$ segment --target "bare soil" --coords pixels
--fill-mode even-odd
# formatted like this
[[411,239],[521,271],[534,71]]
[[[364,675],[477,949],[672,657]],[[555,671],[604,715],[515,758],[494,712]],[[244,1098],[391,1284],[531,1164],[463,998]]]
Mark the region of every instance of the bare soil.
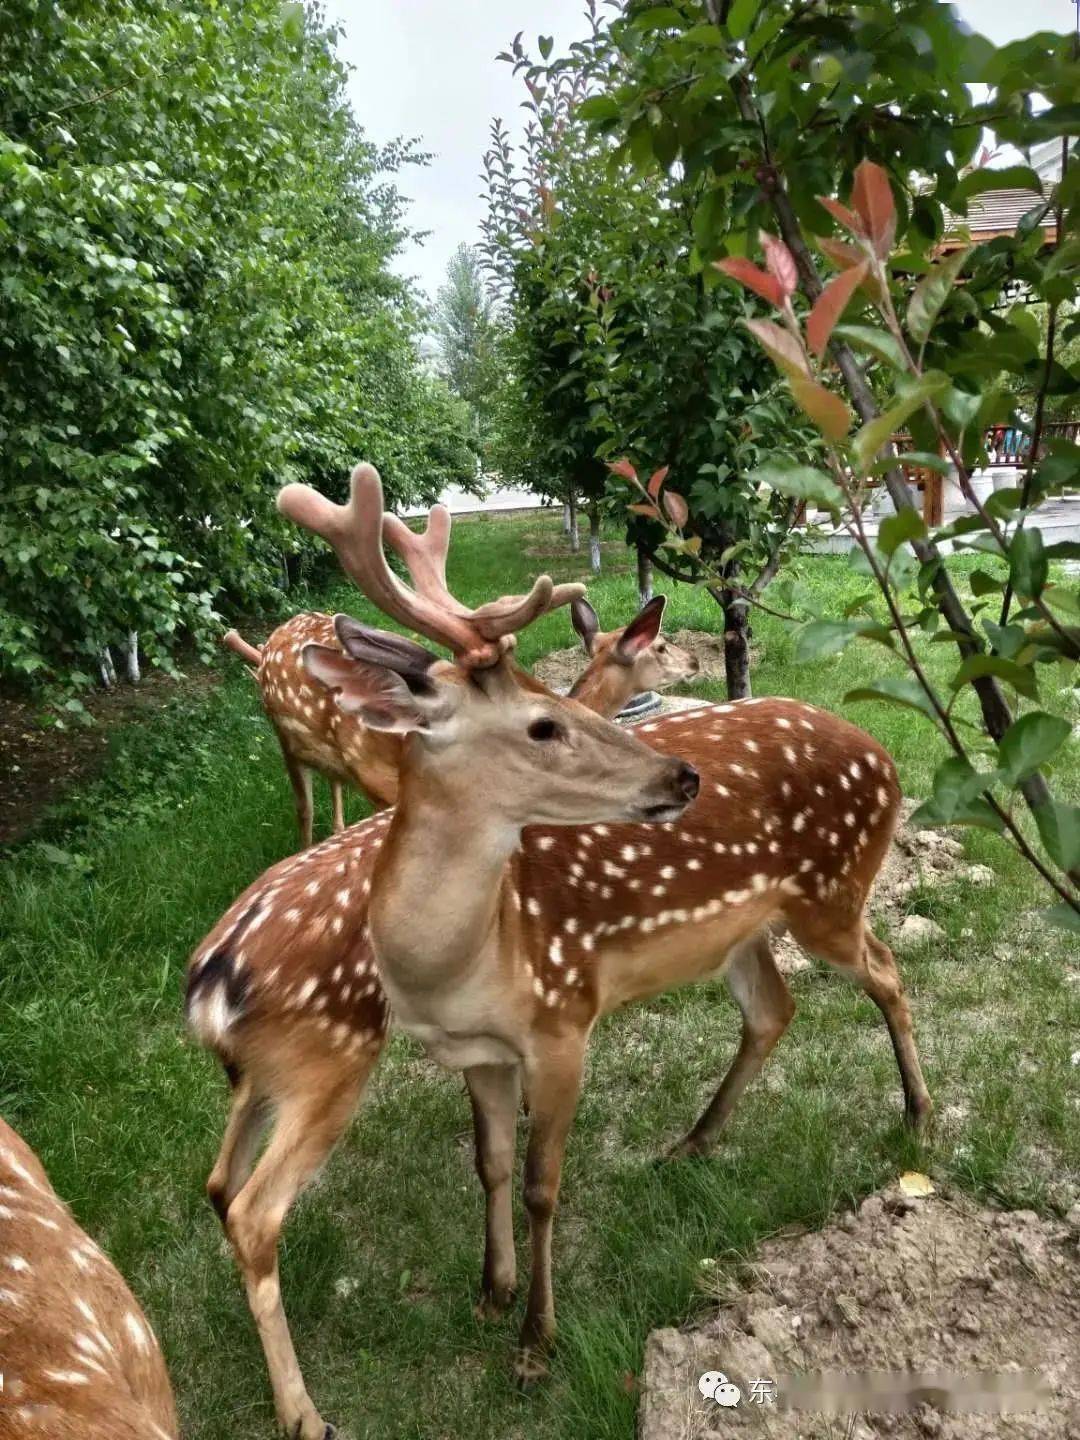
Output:
[[70,786],[90,780],[100,773],[107,757],[110,730],[116,726],[148,718],[184,690],[205,689],[217,683],[220,677],[215,671],[195,665],[180,682],[155,669],[148,672],[138,686],[120,682],[114,691],[99,691],[82,698],[92,724],[67,719],[63,730],[50,723],[42,705],[0,694],[0,846],[24,839]]
[[[744,1433],[768,1435],[773,1440],[925,1440],[1080,1440],[1080,1206],[1064,1222],[977,1207],[962,1195],[939,1194],[912,1200],[894,1185],[820,1232],[781,1236],[767,1242],[722,1294],[720,1310],[692,1330],[655,1330],[647,1342],[640,1421],[640,1440],[704,1440]],[[893,1371],[894,1401],[878,1408],[834,1383],[838,1374],[853,1379]],[[698,1378],[707,1371],[721,1371],[743,1394],[738,1407],[723,1408],[699,1392]],[[762,1378],[777,1380],[777,1404],[753,1403],[751,1381]],[[826,1374],[834,1381],[800,1399],[789,1378]],[[714,1268],[706,1261],[702,1272],[707,1287]],[[785,1394],[802,1408],[786,1408]]]

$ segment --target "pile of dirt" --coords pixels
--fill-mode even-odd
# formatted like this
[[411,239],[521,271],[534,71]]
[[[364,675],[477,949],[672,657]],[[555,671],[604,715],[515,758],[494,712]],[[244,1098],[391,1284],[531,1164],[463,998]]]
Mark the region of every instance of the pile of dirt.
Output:
[[[1003,1212],[978,1207],[960,1195],[912,1198],[897,1184],[820,1232],[773,1238],[722,1296],[720,1312],[692,1331],[655,1330],[646,1344],[640,1440],[699,1440],[744,1433],[766,1434],[773,1440],[926,1440],[1080,1440],[1080,1373],[1076,1364],[1080,1331],[1080,1204],[1063,1221],[1045,1221],[1029,1211]],[[716,1371],[740,1389],[739,1404],[723,1407],[699,1389],[699,1378]],[[892,1402],[875,1404],[865,1389],[860,1397],[835,1383],[838,1376],[881,1382],[888,1371]],[[776,1403],[768,1394],[755,1380],[776,1381]],[[801,1397],[790,1376],[810,1385]],[[801,1409],[787,1409],[784,1391]],[[833,1384],[815,1379],[829,1372]]]
[[[667,636],[670,641],[688,651],[698,659],[701,678],[707,680],[723,680],[725,675],[724,663],[723,638],[710,632],[682,629]],[[550,688],[566,691],[580,675],[587,662],[582,646],[579,645],[550,653],[535,663],[533,673]]]

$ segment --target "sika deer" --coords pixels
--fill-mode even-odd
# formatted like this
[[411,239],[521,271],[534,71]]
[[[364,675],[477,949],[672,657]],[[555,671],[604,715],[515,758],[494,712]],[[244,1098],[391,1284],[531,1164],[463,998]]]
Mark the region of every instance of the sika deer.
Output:
[[[278,738],[295,800],[302,846],[312,844],[312,773],[321,773],[331,786],[334,831],[344,829],[342,785],[356,785],[379,810],[395,802],[402,747],[402,737],[369,729],[354,715],[346,714],[332,704],[326,690],[306,674],[299,657],[308,642],[338,649],[332,616],[308,611],[291,618],[273,631],[260,651],[230,629],[223,642],[251,666],[265,709]],[[633,694],[674,685],[698,672],[697,660],[659,635],[666,597],[660,595],[649,602],[631,623],[619,630],[601,634],[596,614],[584,599],[574,601],[572,619],[591,660],[570,693],[595,712],[613,716]]]
[[[677,1152],[706,1150],[786,1027],[794,1006],[768,950],[769,924],[784,919],[799,940],[863,986],[884,1012],[893,1038],[912,1120],[930,1108],[892,955],[864,926],[864,903],[891,836],[899,795],[891,760],[875,742],[842,720],[797,702],[774,700],[699,707],[639,727],[658,750],[676,749],[700,766],[707,783],[684,824],[526,827],[509,803],[547,821],[563,790],[537,782],[534,766],[573,763],[577,705],[553,698],[503,661],[488,674],[439,665],[425,651],[342,619],[339,638],[359,662],[313,653],[308,660],[369,723],[419,726],[409,757],[420,767],[396,816],[382,814],[272,869],[236,902],[192,960],[188,1006],[194,1028],[234,1069],[237,1099],[210,1187],[235,1248],[264,1342],[280,1417],[303,1437],[320,1437],[324,1426],[304,1390],[277,1289],[276,1240],[287,1208],[340,1135],[381,1047],[388,1009],[372,960],[369,910],[380,962],[398,966],[397,1003],[409,1027],[451,1063],[496,1060],[466,1069],[477,1125],[478,1165],[489,1201],[482,1304],[493,1311],[509,1302],[515,1276],[509,1198],[518,1074],[523,1069],[535,1125],[527,1165],[527,1201],[534,1232],[534,1273],[519,1373],[536,1375],[554,1328],[549,1275],[551,1226],[563,1141],[575,1103],[584,1043],[599,1013],[724,967],[743,1014],[743,1040],[717,1095]],[[475,769],[490,770],[494,747],[486,742],[470,769],[466,751],[472,726],[505,723],[521,705],[543,705],[520,734],[502,731],[515,763],[496,795],[475,783]],[[264,1158],[248,1181],[263,1106],[278,1107],[278,1124]],[[328,526],[351,563],[344,516]],[[457,760],[440,783],[436,757],[453,758]],[[475,866],[488,872],[487,894],[477,893]],[[354,502],[371,482],[362,471],[354,480]],[[392,934],[409,903],[417,915]],[[384,906],[370,905],[373,880]]]
[[176,1440],[178,1429],[171,1387],[154,1334],[121,1276],[97,1245],[81,1230],[53,1190],[39,1160],[21,1138],[0,1119],[0,1437],[11,1440]]

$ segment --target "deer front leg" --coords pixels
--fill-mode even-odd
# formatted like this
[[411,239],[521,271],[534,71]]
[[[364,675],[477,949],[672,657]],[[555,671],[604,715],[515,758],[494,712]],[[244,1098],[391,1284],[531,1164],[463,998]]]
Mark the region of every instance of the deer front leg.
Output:
[[526,1068],[526,1088],[531,1124],[524,1179],[524,1202],[529,1217],[531,1246],[531,1271],[529,1295],[514,1369],[521,1385],[530,1385],[547,1374],[547,1355],[553,1344],[556,1328],[551,1274],[553,1221],[557,1204],[566,1139],[577,1107],[581,1086],[585,1039],[584,1035],[573,1033],[550,1039],[545,1048]]
[[342,831],[345,827],[343,807],[343,786],[341,781],[332,778],[330,783],[332,806],[332,825],[335,833]]
[[478,1313],[483,1319],[500,1315],[513,1300],[516,1286],[516,1265],[511,1187],[515,1154],[516,1121],[520,1094],[520,1076],[517,1067],[479,1066],[464,1071],[473,1109],[477,1171],[486,1194],[486,1230],[484,1264]]

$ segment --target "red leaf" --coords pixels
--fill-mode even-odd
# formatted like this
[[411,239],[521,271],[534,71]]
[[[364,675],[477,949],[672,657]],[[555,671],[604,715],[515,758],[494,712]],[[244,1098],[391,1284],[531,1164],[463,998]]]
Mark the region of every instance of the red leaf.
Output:
[[779,282],[783,295],[787,297],[793,294],[797,287],[798,276],[795,262],[786,244],[767,232],[762,232],[761,239],[767,270]]
[[636,471],[632,465],[627,459],[623,458],[615,462],[609,462],[607,467],[611,472],[624,478],[633,481],[637,481],[637,475]]
[[669,517],[680,530],[684,528],[689,517],[689,512],[687,503],[681,495],[670,489],[664,492],[663,503]]
[[852,203],[879,258],[886,259],[892,248],[896,226],[896,211],[887,173],[882,167],[869,160],[863,160],[856,169],[851,199]]
[[662,518],[656,506],[639,502],[632,504],[628,507],[630,511],[643,515],[661,522]]
[[859,247],[833,237],[822,237],[817,239],[818,248],[835,264],[842,269],[849,266],[863,263],[866,255]]
[[837,220],[854,235],[861,237],[864,233],[859,216],[839,201],[830,197],[818,196],[819,203]]
[[783,303],[784,295],[781,285],[775,277],[762,270],[747,259],[740,257],[733,257],[714,262],[715,268],[749,288],[766,300],[778,307]]
[[856,288],[860,285],[868,270],[867,262],[862,260],[859,264],[843,271],[827,285],[815,303],[807,320],[806,331],[807,343],[814,354],[820,357],[823,353],[833,329],[836,325]]
[[[841,269],[845,269],[852,265],[862,264],[866,257],[864,252],[858,247],[834,238],[825,237],[816,239],[820,250]],[[883,288],[877,276],[867,268],[861,283],[863,290],[875,300],[881,300],[883,296]]]
[[647,487],[647,491],[650,496],[655,499],[669,472],[669,466],[663,466],[655,471],[648,482]]
[[771,321],[754,319],[743,322],[763,347],[777,366],[789,376],[808,374],[810,369],[798,344],[791,334]]
[[842,398],[807,376],[797,375],[790,378],[790,385],[794,396],[799,405],[829,439],[836,441],[843,439],[849,432],[852,421],[851,413]]

